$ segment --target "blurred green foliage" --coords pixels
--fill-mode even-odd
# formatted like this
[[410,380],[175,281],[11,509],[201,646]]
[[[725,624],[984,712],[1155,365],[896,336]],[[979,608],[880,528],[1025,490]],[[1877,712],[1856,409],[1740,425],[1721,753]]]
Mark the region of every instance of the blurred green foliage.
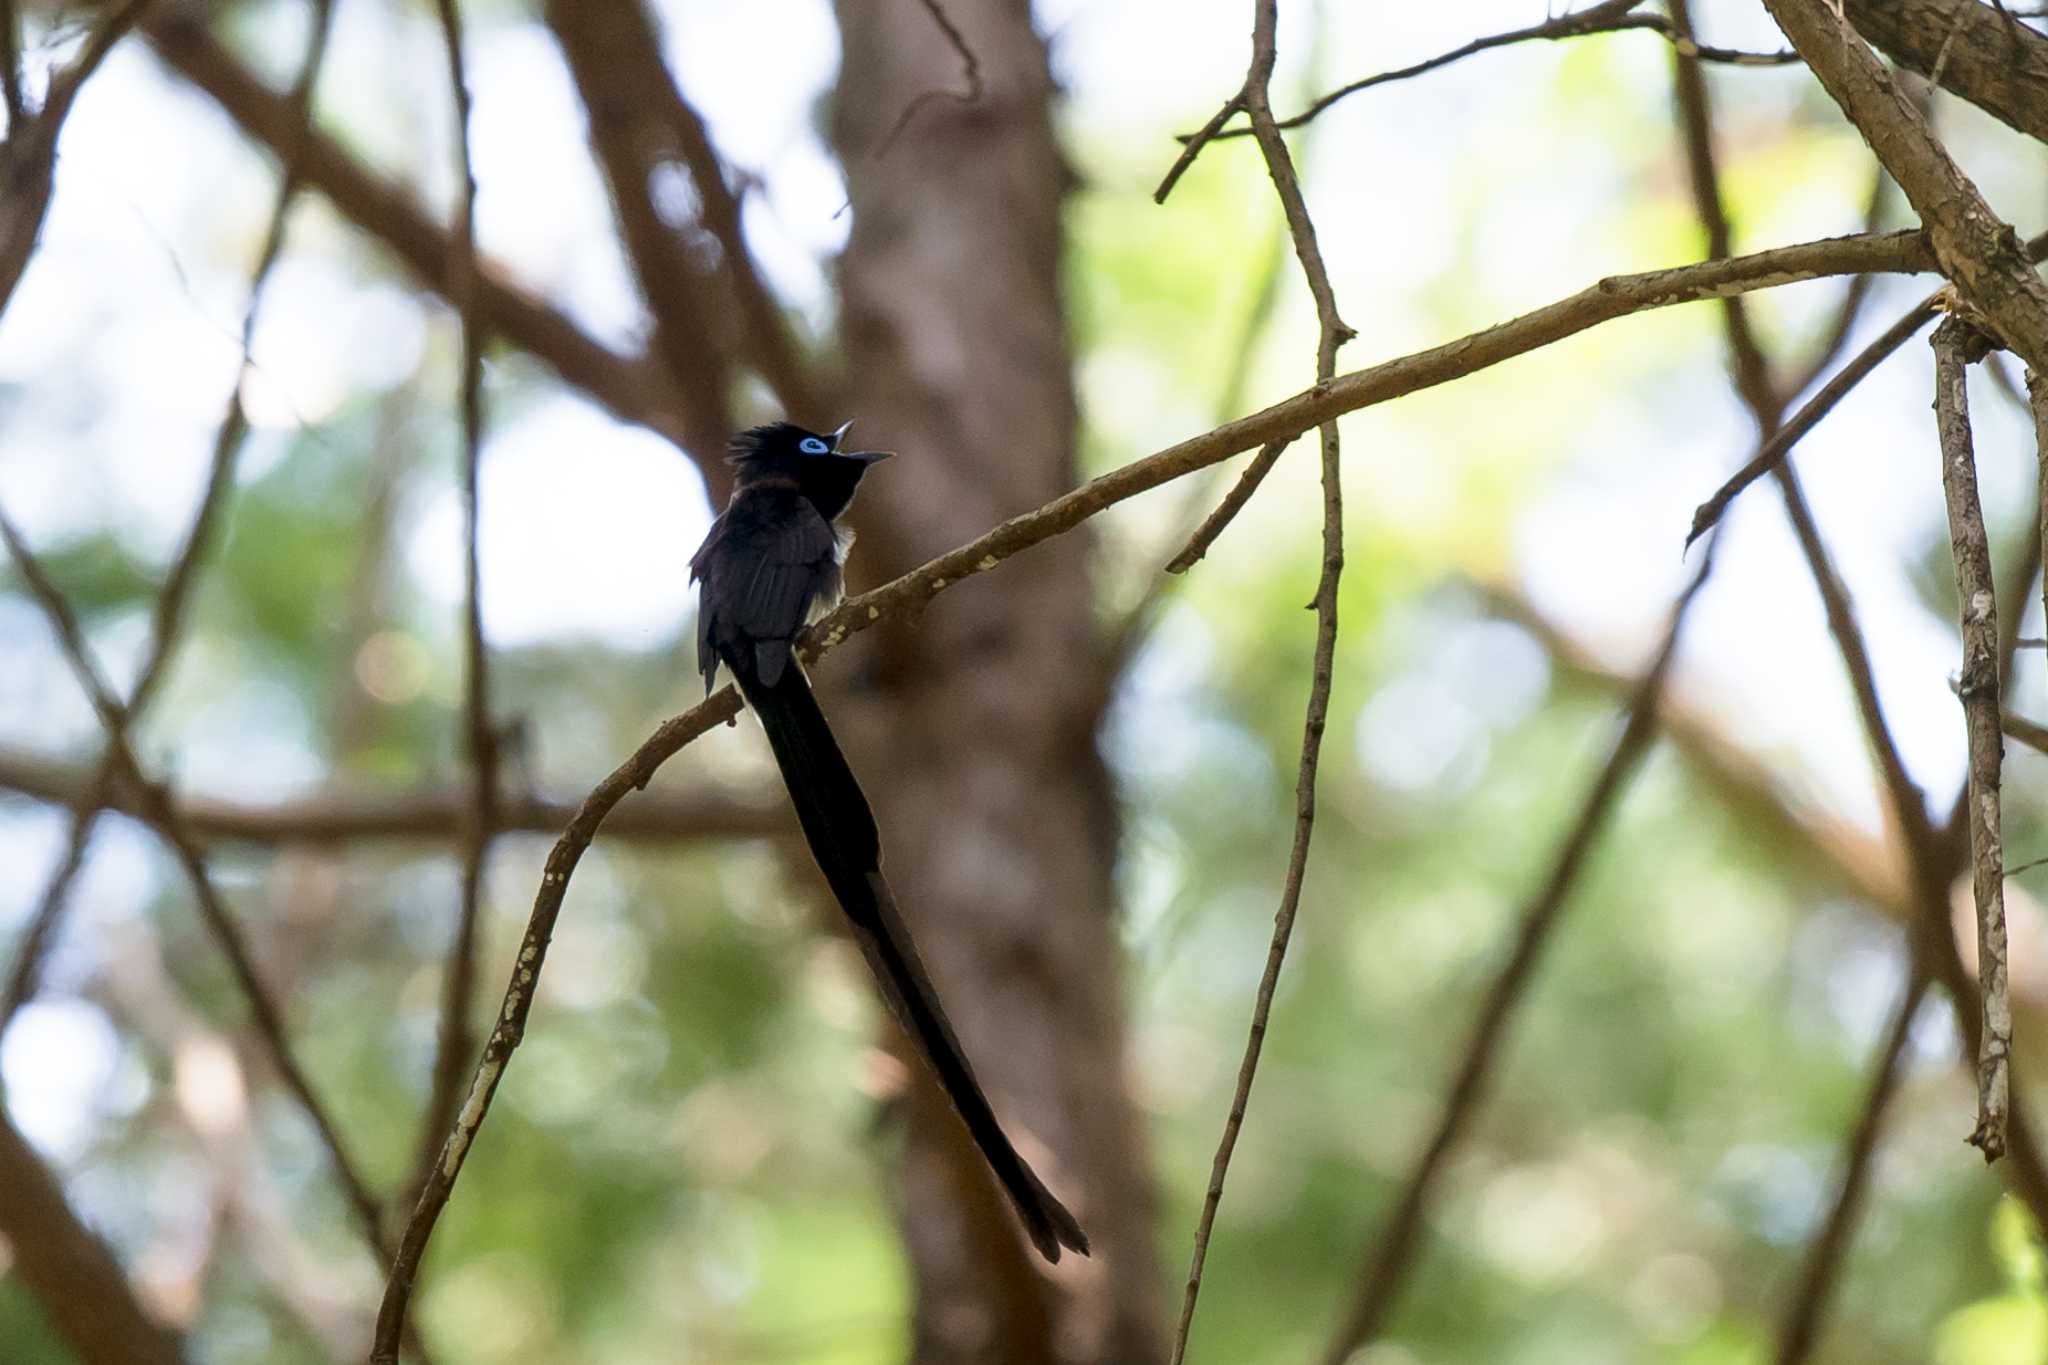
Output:
[[[1630,431],[1725,426],[1724,467],[1747,438],[1698,397],[1720,382],[1713,317],[1700,309],[1641,318],[1345,425],[1353,495],[1339,671],[1309,888],[1209,1264],[1192,1360],[1276,1365],[1316,1354],[1431,1122],[1476,1006],[1616,730],[1614,695],[1573,683],[1468,585],[1513,575],[1517,529],[1561,486],[1634,477]],[[1713,798],[1675,750],[1659,745],[1599,845],[1433,1210],[1419,1270],[1370,1365],[1479,1361],[1749,1362],[1766,1358],[1903,967],[1900,930]],[[803,1360],[858,1365],[901,1359],[911,1286],[891,1229],[894,1114],[868,1096],[874,1011],[857,960],[814,930],[797,887],[764,902],[779,862],[761,845],[672,851],[599,845],[577,877],[527,1040],[435,1243],[419,1308],[425,1333],[481,1363]],[[1121,879],[1135,1078],[1162,1183],[1158,1244],[1177,1276],[1230,1090],[1287,847],[1311,629],[1313,443],[1301,442],[1250,511],[1167,602],[1104,734],[1127,814]],[[456,776],[457,618],[412,572],[405,535],[452,480],[451,436],[436,413],[452,379],[445,319],[399,391],[357,395],[246,467],[153,736],[161,744],[222,703],[354,787]],[[1092,470],[1203,427],[1238,369],[1254,402],[1300,387],[1310,369],[1299,292],[1285,267],[1275,317],[1250,331],[1261,263],[1280,251],[1270,194],[1246,144],[1215,147],[1164,214],[1146,196],[1172,144],[1100,139],[1078,124],[1069,282]],[[456,878],[445,856],[369,848],[343,856],[223,854],[220,873],[284,979],[303,1056],[365,1168],[388,1189],[413,1160]],[[1818,1359],[1845,1364],[2019,1365],[2048,1359],[2048,1293],[2039,1234],[1960,1146],[1971,1099],[1940,1004],[1929,1003]],[[250,1110],[257,1214],[291,1230],[311,1265],[267,1263],[254,1236],[226,1234],[191,1324],[197,1358],[227,1364],[325,1360],[315,1308],[354,1322],[373,1287],[347,1218],[304,1123],[266,1085]],[[1535,83],[1546,135],[1600,159],[1578,190],[1604,209],[1559,265],[1591,276],[1690,257],[1698,237],[1665,140],[1626,135],[1662,118],[1656,64],[1618,39],[1548,53]],[[525,722],[524,774],[548,791],[578,792],[689,696],[686,620],[636,650],[565,639],[503,651],[498,709]],[[124,1254],[143,1257],[210,1187],[209,1154],[176,1116],[181,1057],[132,1043],[136,1093],[108,1110],[72,1170],[74,1192]],[[1432,268],[1397,283],[1404,311],[1353,312],[1355,364],[1491,323],[1564,290],[1503,271],[1484,212],[1552,169],[1475,142]],[[1732,202],[1757,242],[1842,226],[1867,186],[1847,140],[1775,86],[1728,164]],[[151,852],[143,909],[92,930],[166,965],[196,1028],[233,1032],[240,1006],[166,859]],[[91,529],[50,548],[49,569],[109,641],[149,607],[160,562],[113,529]],[[1104,519],[1105,616],[1172,547],[1174,489]],[[547,841],[505,839],[490,875],[485,989],[502,980]],[[32,1365],[65,1360],[17,1281],[0,1275],[0,1359]],[[764,771],[745,736],[717,734],[662,776],[667,784]],[[422,662],[405,689],[366,694],[366,628]],[[493,412],[510,421],[544,379],[514,363],[493,370]],[[2008,846],[2041,847],[2037,774],[2019,774]],[[1812,295],[1759,306],[1773,339],[1811,337]],[[1327,133],[1311,186],[1336,184],[1350,144]],[[1931,540],[1916,580],[1938,615],[1942,560]],[[322,1292],[295,1304],[276,1277],[312,1270]],[[365,248],[322,241],[353,272],[381,269]]]

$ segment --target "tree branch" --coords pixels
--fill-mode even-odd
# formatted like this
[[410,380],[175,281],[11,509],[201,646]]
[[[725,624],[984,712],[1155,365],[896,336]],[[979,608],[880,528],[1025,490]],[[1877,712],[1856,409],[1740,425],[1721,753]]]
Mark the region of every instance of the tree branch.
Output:
[[281,1011],[264,986],[244,938],[213,883],[203,857],[189,832],[177,823],[175,811],[163,789],[147,780],[125,734],[128,714],[100,676],[70,606],[29,549],[12,520],[0,510],[0,535],[48,620],[62,650],[98,714],[125,777],[134,784],[146,820],[167,842],[192,888],[202,921],[215,939],[247,1001],[253,1023],[285,1085],[308,1116],[326,1150],[365,1241],[381,1258],[385,1253],[378,1203],[341,1144],[339,1133],[291,1049]]
[[413,1187],[423,1183],[437,1147],[436,1139],[452,1119],[463,1075],[475,1050],[472,1015],[475,995],[477,939],[491,846],[498,827],[499,744],[490,711],[490,658],[482,616],[479,556],[479,469],[482,428],[481,372],[483,340],[477,313],[475,215],[477,184],[470,151],[471,97],[465,68],[463,27],[458,0],[437,0],[436,11],[442,35],[454,112],[461,192],[452,300],[458,312],[462,341],[462,365],[459,386],[461,445],[459,464],[462,505],[464,688],[464,750],[469,772],[469,803],[462,833],[459,906],[444,964],[437,1046],[428,1097],[421,1114]]
[[1891,1025],[1873,1063],[1865,1101],[1845,1143],[1836,1182],[1835,1195],[1822,1228],[1810,1244],[1798,1284],[1789,1299],[1775,1358],[1778,1365],[1799,1365],[1807,1359],[1817,1338],[1820,1321],[1852,1236],[1880,1138],[1884,1114],[1901,1080],[1903,1054],[1930,980],[1918,959],[1911,964],[1904,990],[1894,1008]]
[[[232,490],[238,458],[249,428],[241,400],[241,382],[250,364],[255,327],[267,283],[282,250],[288,217],[300,187],[297,167],[331,25],[332,0],[315,0],[312,24],[300,70],[289,97],[299,135],[286,149],[283,171],[251,278],[239,333],[240,360],[213,443],[206,486],[154,603],[148,646],[125,708],[130,723],[146,709],[165,675],[177,644],[198,565],[213,541],[213,531]],[[0,995],[0,1034],[34,993],[41,963],[67,905],[70,887],[81,868],[93,829],[121,766],[111,743],[104,750],[91,780],[78,791],[65,853],[46,886],[23,938],[4,995]]]
[[1328,1365],[1341,1365],[1380,1331],[1413,1264],[1424,1218],[1437,1178],[1479,1104],[1514,1015],[1529,986],[1579,875],[1615,804],[1658,731],[1658,712],[1687,613],[1711,575],[1714,561],[1711,545],[1692,581],[1675,603],[1663,641],[1629,697],[1620,731],[1608,759],[1586,795],[1542,885],[1523,913],[1513,950],[1489,988],[1430,1137],[1405,1180],[1393,1211],[1376,1239],[1353,1304],[1323,1355]]
[[1972,0],[1844,0],[1843,13],[1861,34],[1900,65],[1928,77],[1939,71],[1939,85],[2023,133],[2048,141],[2048,38],[2001,13],[2001,7]]
[[1969,758],[1968,807],[1979,952],[1978,972],[1983,1022],[1977,1056],[1979,1095],[1978,1124],[1969,1141],[1981,1149],[1987,1162],[1997,1160],[2007,1148],[2011,1040],[2000,801],[2001,764],[1999,628],[1989,546],[1980,505],[1967,399],[1966,368],[1972,355],[1981,355],[1987,340],[1968,323],[1951,316],[1934,332],[1936,416],[1941,448],[1942,476],[1956,576],[1963,651],[1960,691],[1967,729]]
[[[1477,38],[1460,47],[1414,64],[1357,80],[1321,96],[1300,113],[1277,123],[1278,128],[1289,131],[1306,125],[1336,103],[1372,87],[1414,78],[1487,50],[1533,41],[1549,41],[1636,30],[1654,32],[1665,38],[1683,56],[1703,61],[1744,66],[1781,66],[1799,60],[1794,52],[1753,53],[1696,44],[1690,34],[1662,15],[1633,13],[1645,0],[1604,0],[1585,9],[1556,16],[1536,25]],[[1250,136],[1251,128],[1221,128],[1233,111],[1228,105],[1212,131],[1183,136],[1185,159],[1205,141]]]
[[[1296,825],[1282,892],[1233,1098],[1216,1151],[1197,1230],[1171,1358],[1174,1365],[1184,1361],[1208,1248],[1234,1148],[1247,1111],[1275,993],[1302,895],[1315,819],[1319,759],[1330,703],[1338,629],[1338,594],[1344,563],[1340,437],[1334,418],[1320,424],[1323,505],[1322,562],[1313,602],[1317,626],[1296,788]],[[1270,103],[1270,85],[1277,57],[1277,0],[1256,0],[1252,58],[1243,89],[1243,100],[1316,309],[1319,331],[1316,368],[1318,387],[1334,381],[1337,351],[1356,334],[1341,319],[1313,224],[1286,142],[1276,126]],[[1260,460],[1269,468],[1286,442],[1274,442]],[[1247,499],[1259,481],[1248,473],[1239,485]]]
[[1942,270],[2011,350],[2036,369],[2048,369],[2048,287],[2034,270],[2011,227],[1998,217],[1930,132],[1926,122],[1889,73],[1826,0],[1765,0],[1766,6],[1824,86],[1879,157],[1921,217]]
[[[719,433],[718,444],[702,451],[689,443],[682,404],[664,369],[645,357],[620,355],[592,338],[566,316],[511,281],[505,268],[482,260],[476,272],[477,308],[486,332],[534,355],[568,383],[620,418],[648,426],[716,468],[725,432]],[[325,196],[341,216],[378,241],[423,287],[447,297],[456,284],[457,250],[450,233],[427,216],[408,191],[362,168],[329,137],[308,135],[302,164],[305,183]],[[296,129],[287,98],[269,88],[214,39],[192,16],[174,10],[151,15],[142,27],[165,66],[213,98],[249,137],[282,157]]]
[[[1032,511],[1011,518],[972,541],[845,603],[805,633],[801,653],[810,662],[882,620],[913,620],[938,593],[1080,524],[1111,505],[1269,441],[1294,436],[1348,412],[1450,381],[1634,311],[1840,273],[1926,269],[1928,253],[1916,234],[1901,233],[1804,244],[1739,258],[1604,280],[1577,295],[1483,332],[1335,379],[1263,410],[1100,476]],[[645,787],[663,763],[696,737],[738,715],[739,697],[729,685],[661,727],[587,796],[551,851],[505,996],[462,1107],[405,1230],[380,1313],[375,1362],[393,1362],[419,1262],[524,1030],[540,970],[574,870],[611,810],[632,790]]]
[[[201,843],[225,842],[252,845],[332,846],[352,842],[396,840],[443,842],[459,838],[469,817],[470,793],[466,786],[390,790],[342,789],[262,805],[184,794],[173,805],[173,820]],[[781,807],[764,792],[700,783],[686,790],[640,792],[622,804],[606,827],[608,834],[627,841],[661,843],[773,837],[786,831]],[[61,806],[89,805],[93,768],[0,746],[0,789]],[[507,794],[500,799],[499,828],[507,833],[556,834],[572,818],[576,806],[553,797]],[[116,777],[100,805],[131,818],[147,821],[144,802],[126,775]]]
[[12,1272],[18,1274],[48,1315],[52,1325],[82,1365],[179,1365],[185,1358],[176,1337],[144,1311],[110,1251],[72,1212],[57,1181],[0,1107],[0,1191],[0,1238],[9,1248]]

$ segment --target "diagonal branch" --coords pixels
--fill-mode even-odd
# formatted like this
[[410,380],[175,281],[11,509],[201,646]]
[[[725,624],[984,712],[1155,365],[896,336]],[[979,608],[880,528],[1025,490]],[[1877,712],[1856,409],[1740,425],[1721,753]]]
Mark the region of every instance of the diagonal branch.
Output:
[[378,1203],[344,1149],[335,1126],[291,1049],[281,1010],[264,987],[241,932],[216,889],[199,848],[178,820],[167,792],[147,779],[126,737],[127,713],[100,675],[71,608],[5,513],[0,511],[0,535],[49,622],[61,648],[99,716],[123,774],[137,792],[146,819],[166,841],[190,884],[202,919],[221,950],[249,1006],[253,1022],[283,1082],[310,1119],[330,1159],[366,1243],[382,1258],[385,1246]]
[[[1407,80],[1450,65],[1485,51],[1531,41],[1549,41],[1638,30],[1656,33],[1667,39],[1678,53],[1692,59],[1741,66],[1781,66],[1799,60],[1793,52],[1755,53],[1699,45],[1688,29],[1661,15],[1634,13],[1645,0],[1603,0],[1584,9],[1552,17],[1539,24],[1477,38],[1459,47],[1402,68],[1378,73],[1347,84],[1320,97],[1300,113],[1277,123],[1278,129],[1289,130],[1305,126],[1336,103],[1376,86]],[[1192,149],[1201,141],[1244,137],[1252,134],[1250,127],[1222,129],[1227,112],[1206,138],[1199,133],[1182,138]]]
[[7,1191],[0,1203],[0,1235],[10,1250],[10,1268],[50,1316],[51,1324],[82,1365],[178,1365],[186,1358],[175,1336],[145,1312],[111,1252],[70,1208],[58,1181],[0,1107],[0,1189]]
[[1848,1247],[1860,1211],[1881,1134],[1884,1115],[1900,1083],[1905,1049],[1930,980],[1917,959],[1909,969],[1906,984],[1893,1012],[1891,1025],[1874,1061],[1863,1107],[1846,1141],[1830,1209],[1820,1231],[1810,1243],[1797,1287],[1788,1299],[1788,1310],[1779,1334],[1776,1365],[1800,1365],[1808,1358],[1816,1339],[1821,1318]]
[[1978,935],[1982,1027],[1977,1052],[1979,1103],[1977,1127],[1968,1140],[1981,1149],[1987,1162],[1997,1160],[2007,1148],[2011,1016],[2008,983],[2000,790],[2002,754],[1998,615],[1989,546],[1979,498],[1967,399],[1966,366],[1987,344],[1985,337],[1967,322],[1953,316],[1938,326],[1932,339],[1935,356],[1935,410],[1941,449],[1942,478],[1956,575],[1963,653],[1959,691],[1966,721],[1969,753],[1968,814]]
[[1675,604],[1663,641],[1627,701],[1624,721],[1608,759],[1589,790],[1545,880],[1522,915],[1514,947],[1488,991],[1439,1114],[1438,1123],[1405,1180],[1394,1210],[1378,1235],[1354,1302],[1323,1355],[1328,1365],[1341,1365],[1381,1330],[1412,1265],[1437,1176],[1478,1108],[1513,1019],[1566,907],[1578,877],[1623,790],[1658,732],[1658,713],[1686,616],[1711,574],[1714,561],[1711,545],[1694,577]]
[[2011,227],[1996,214],[1931,133],[1925,118],[1829,0],[1764,0],[1767,7],[1817,77],[1893,176],[1923,221],[1941,268],[2005,344],[2035,369],[2048,369],[2048,287],[2033,269]]
[[3,93],[9,114],[7,137],[0,141],[0,311],[4,311],[34,251],[53,194],[56,151],[61,131],[83,86],[113,49],[143,15],[151,0],[127,0],[91,33],[78,57],[52,77],[43,105],[32,117],[27,113],[20,81],[18,18],[11,4],[0,16],[0,26],[7,33],[1,57],[8,73]]
[[[1290,438],[1349,412],[1456,379],[1631,312],[1830,275],[1870,270],[1909,271],[1927,268],[1928,256],[1916,233],[1829,240],[1641,275],[1611,277],[1576,295],[1480,333],[1334,379],[1256,413],[1104,474],[844,604],[805,633],[802,657],[810,662],[883,620],[913,620],[937,594],[1075,527],[1116,503],[1275,439]],[[738,715],[739,698],[729,685],[661,727],[586,797],[549,855],[505,996],[462,1107],[406,1226],[380,1311],[373,1362],[394,1362],[412,1286],[425,1250],[525,1028],[540,971],[574,870],[611,810],[692,740]]]
[[[249,366],[256,322],[270,274],[282,252],[288,215],[299,191],[298,152],[309,124],[313,93],[324,64],[333,0],[315,0],[313,20],[299,74],[289,95],[300,137],[287,149],[284,168],[252,275],[240,329],[241,360],[213,441],[208,478],[196,510],[157,597],[143,661],[125,707],[130,726],[151,702],[173,656],[200,560],[212,544],[214,527],[231,491],[237,462],[248,428],[241,400],[241,381]],[[34,993],[41,962],[53,938],[99,814],[107,803],[120,766],[111,743],[104,751],[91,780],[78,792],[65,852],[37,903],[0,1002],[0,1033]]]
[[[676,442],[704,464],[718,468],[725,432],[703,450],[689,444],[685,408],[663,368],[645,357],[619,355],[584,332],[574,321],[513,282],[505,268],[483,260],[476,271],[477,307],[487,332],[537,357],[568,383],[623,420],[643,424]],[[305,138],[302,171],[305,183],[325,196],[340,215],[380,243],[423,287],[447,297],[455,285],[457,250],[451,234],[422,210],[409,191],[363,168],[330,138],[314,134]],[[282,158],[297,134],[288,98],[264,84],[188,14],[173,8],[147,17],[142,26],[157,55],[171,70],[210,96],[246,135]]]
[[1939,71],[1941,87],[1972,103],[2013,128],[2038,139],[2048,139],[2048,38],[2001,13],[2001,6],[1973,0],[1844,0],[1841,9],[1860,34],[1900,65],[1928,77]]

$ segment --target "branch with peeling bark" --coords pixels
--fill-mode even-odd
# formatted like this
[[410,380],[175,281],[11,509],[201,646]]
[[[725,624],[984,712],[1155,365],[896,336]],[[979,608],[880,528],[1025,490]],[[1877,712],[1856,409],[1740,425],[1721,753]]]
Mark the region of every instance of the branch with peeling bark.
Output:
[[2048,287],[2035,272],[2012,228],[2000,219],[1934,136],[1923,116],[1836,8],[1821,0],[1764,0],[1767,7],[1821,83],[1879,157],[1921,217],[1943,271],[2006,345],[2035,369],[2048,368]]
[[2004,1154],[2008,1144],[2011,1019],[2008,985],[2000,786],[2003,751],[1997,598],[1979,495],[1967,397],[1966,366],[1987,347],[1984,336],[1960,317],[1949,317],[1934,332],[1936,412],[1943,484],[1957,585],[1963,653],[1959,690],[1967,726],[1969,768],[1967,800],[1978,938],[1978,974],[1983,1018],[1977,1057],[1979,1096],[1978,1123],[1969,1140],[1992,1162]]

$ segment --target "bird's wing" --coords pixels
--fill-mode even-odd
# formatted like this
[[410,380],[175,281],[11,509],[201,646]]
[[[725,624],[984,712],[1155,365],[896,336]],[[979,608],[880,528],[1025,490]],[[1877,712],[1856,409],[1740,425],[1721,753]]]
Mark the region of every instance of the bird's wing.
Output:
[[803,497],[755,497],[736,500],[692,566],[704,582],[700,619],[700,667],[715,668],[715,661],[751,651],[764,681],[773,684],[788,660],[790,645],[805,623],[811,603],[836,591],[839,570],[832,527]]

